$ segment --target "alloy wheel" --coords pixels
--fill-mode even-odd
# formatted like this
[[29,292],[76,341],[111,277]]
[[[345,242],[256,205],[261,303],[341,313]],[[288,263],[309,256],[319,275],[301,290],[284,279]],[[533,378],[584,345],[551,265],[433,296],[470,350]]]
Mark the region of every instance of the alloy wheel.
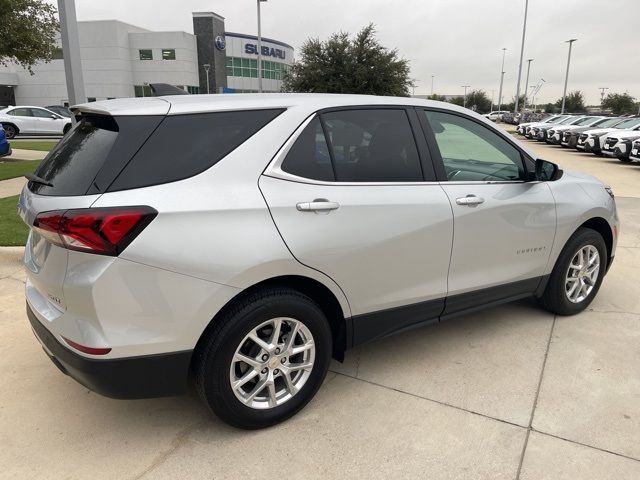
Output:
[[590,295],[594,288],[598,278],[600,267],[600,256],[595,246],[591,245],[587,245],[580,248],[573,257],[570,263],[566,274],[565,285],[565,292],[569,301],[573,303],[579,303],[583,301]]
[[314,365],[316,349],[312,334],[304,324],[296,319],[285,317],[277,317],[264,322],[247,334],[240,343],[234,354],[230,368],[230,385],[237,399],[250,408],[259,409],[267,409],[282,405],[298,393],[308,380]]

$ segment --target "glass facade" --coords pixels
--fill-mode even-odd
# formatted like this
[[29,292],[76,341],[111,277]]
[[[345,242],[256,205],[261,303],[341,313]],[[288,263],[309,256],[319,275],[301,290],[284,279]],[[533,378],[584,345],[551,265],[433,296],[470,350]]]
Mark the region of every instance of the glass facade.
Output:
[[[257,63],[257,59],[252,59],[236,57],[226,57],[226,71],[227,77],[245,77],[258,78]],[[284,72],[288,71],[290,67],[288,64],[262,59],[262,78],[278,80],[282,80]]]

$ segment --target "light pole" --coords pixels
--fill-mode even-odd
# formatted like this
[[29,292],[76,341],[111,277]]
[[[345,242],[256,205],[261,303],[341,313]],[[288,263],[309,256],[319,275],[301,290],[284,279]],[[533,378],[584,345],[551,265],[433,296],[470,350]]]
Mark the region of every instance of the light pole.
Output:
[[[525,40],[526,26],[528,6],[528,0],[525,0],[525,10],[523,27],[521,49],[518,74],[516,95],[515,102],[514,113],[518,113],[519,99],[520,85],[522,65],[523,60],[524,46]],[[526,95],[526,88],[525,90],[525,97]]]
[[535,102],[534,91],[536,87],[535,85],[531,85],[529,88],[531,89],[530,102],[530,104],[533,106],[533,110],[535,114],[536,109]]
[[434,75],[431,75],[431,94],[433,97],[434,91]]
[[206,84],[207,88],[206,90],[208,95],[210,92],[209,78],[210,64],[204,64],[203,67],[205,71],[206,77]]
[[491,90],[492,95],[491,100],[491,106],[489,112],[493,111],[494,101],[495,94],[495,90]]
[[605,91],[609,89],[609,87],[598,87],[601,91],[601,110],[603,110],[603,102],[605,94]]
[[76,17],[75,0],[58,0],[58,8],[60,24],[60,30],[68,97],[70,105],[87,102],[85,93],[81,60],[80,51],[78,28]]
[[505,55],[507,48],[502,48],[503,54],[501,72],[500,83],[498,101],[498,111],[501,111],[502,99],[503,82],[504,76],[504,67]]
[[578,40],[576,39],[571,39],[567,41],[564,43],[569,43],[569,48],[568,55],[566,72],[562,103],[561,114],[565,114],[565,107],[566,95],[568,80],[570,61],[571,56],[572,44],[574,42]]
[[463,87],[464,89],[463,105],[466,109],[466,102],[467,92],[467,88],[471,86],[469,85],[464,85],[460,87]]
[[523,111],[526,108],[527,98],[528,83],[530,70],[530,66],[533,59],[528,59],[527,61],[528,63],[526,79],[524,93]]
[[258,57],[257,61],[258,77],[258,92],[262,94],[262,48],[261,25],[261,19],[260,6],[261,2],[265,2],[268,0],[257,0],[257,11],[258,47]]

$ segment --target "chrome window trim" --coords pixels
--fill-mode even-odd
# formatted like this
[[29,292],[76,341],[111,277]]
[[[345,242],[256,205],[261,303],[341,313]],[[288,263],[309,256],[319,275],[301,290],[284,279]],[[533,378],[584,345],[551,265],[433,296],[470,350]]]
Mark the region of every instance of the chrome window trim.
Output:
[[325,186],[400,186],[423,185],[475,185],[498,184],[527,183],[523,180],[511,181],[456,181],[452,182],[446,181],[394,182],[333,182],[311,179],[299,176],[283,171],[281,167],[283,162],[291,148],[307,125],[320,115],[317,111],[302,122],[277,152],[272,160],[265,169],[262,174],[269,177],[300,183]]

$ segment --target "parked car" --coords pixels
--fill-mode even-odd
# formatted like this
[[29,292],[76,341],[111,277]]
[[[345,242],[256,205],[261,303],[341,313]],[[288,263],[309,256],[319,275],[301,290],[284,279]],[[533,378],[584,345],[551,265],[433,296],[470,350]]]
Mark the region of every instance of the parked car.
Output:
[[11,146],[7,140],[5,132],[0,123],[0,157],[8,156],[11,155],[12,151]]
[[530,131],[532,132],[532,138],[538,141],[545,142],[547,141],[547,134],[548,130],[555,126],[564,125],[569,125],[584,117],[580,116],[567,115],[566,117],[557,121],[553,123],[544,124],[532,127]]
[[610,157],[614,157],[625,163],[630,162],[629,156],[631,151],[631,146],[632,142],[640,138],[640,130],[618,130],[608,134],[603,138],[602,149],[602,155]]
[[547,123],[551,122],[555,119],[561,115],[551,115],[547,117],[539,120],[533,120],[519,123],[517,127],[516,128],[516,132],[520,134],[520,135],[524,135],[525,133],[525,129],[530,126],[537,123]]
[[595,128],[606,128],[611,127],[625,120],[619,117],[610,117],[599,120],[591,126],[578,127],[570,130],[563,131],[563,139],[561,144],[563,147],[576,148],[581,134]]
[[635,162],[640,162],[640,138],[639,140],[635,140],[632,144],[630,153],[629,157],[630,161]]
[[17,106],[0,110],[0,123],[4,128],[7,138],[12,139],[18,134],[37,135],[59,135],[67,133],[72,125],[71,119],[63,116],[41,107],[27,106]]
[[586,131],[581,134],[578,140],[576,147],[579,150],[592,153],[596,155],[600,155],[604,144],[604,139],[606,135],[617,130],[640,130],[640,118],[636,117],[633,117],[616,124],[612,127],[602,128],[598,128]]
[[71,118],[71,112],[68,107],[57,105],[53,105],[51,106],[46,106],[45,108],[64,117],[69,118]]
[[560,125],[550,128],[547,133],[547,142],[551,144],[560,145],[562,142],[562,136],[564,132],[585,126],[595,126],[599,122],[606,120],[606,117],[598,116],[587,116],[568,125]]
[[569,115],[554,115],[539,122],[535,122],[527,124],[524,124],[524,128],[523,133],[526,138],[530,139],[534,139],[534,132],[533,130],[537,127],[550,124],[556,124],[561,121],[569,118]]
[[487,114],[483,115],[490,120],[495,122],[501,120],[503,115],[509,113],[508,111],[492,111]]
[[594,298],[616,253],[618,219],[612,190],[591,176],[562,171],[557,165],[538,158],[482,116],[456,105],[416,99],[357,95],[267,94],[258,96],[176,96],[100,101],[75,107],[82,119],[42,162],[20,195],[19,214],[31,230],[25,248],[27,314],[34,332],[55,365],[88,388],[116,399],[183,394],[192,378],[202,400],[227,423],[244,428],[268,427],[295,414],[312,398],[323,382],[332,356],[340,360],[348,348],[397,332],[449,319],[482,306],[537,296],[546,309],[562,316],[582,312]]

